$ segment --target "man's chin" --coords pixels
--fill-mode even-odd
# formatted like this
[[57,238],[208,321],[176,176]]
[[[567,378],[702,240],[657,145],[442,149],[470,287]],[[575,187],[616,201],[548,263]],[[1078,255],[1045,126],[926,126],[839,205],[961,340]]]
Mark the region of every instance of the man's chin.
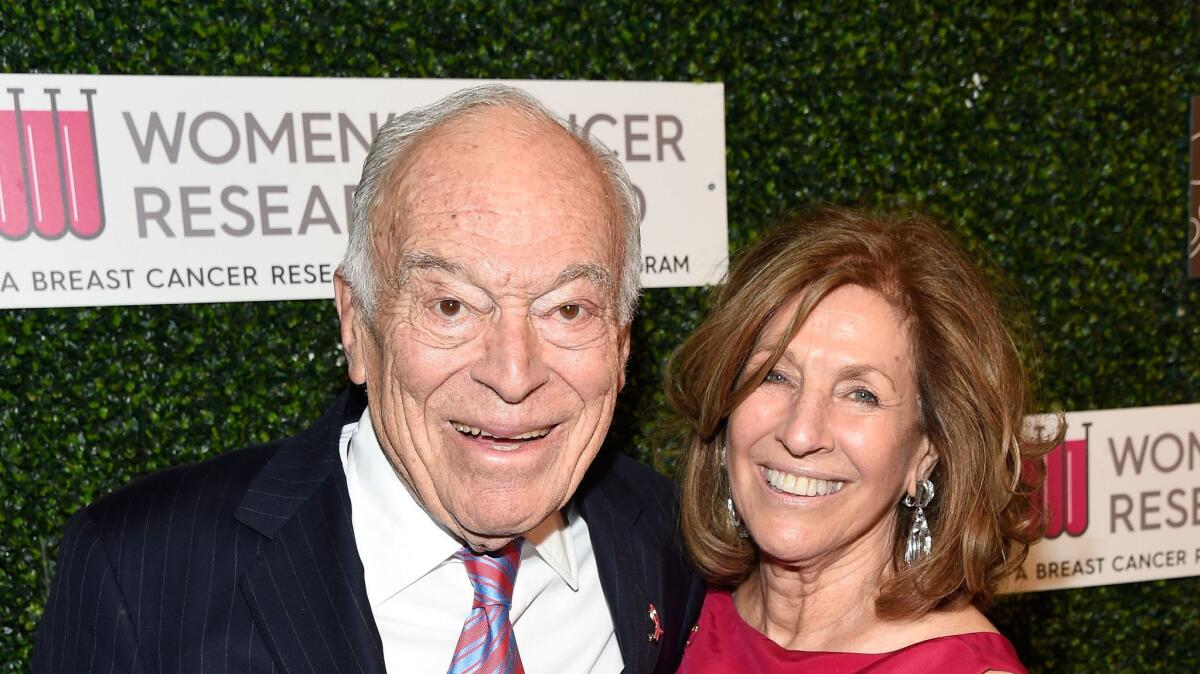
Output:
[[511,541],[519,537],[520,534],[515,535],[495,536],[481,536],[474,534],[467,533],[462,535],[466,546],[479,553],[492,552],[501,549]]
[[470,548],[479,552],[493,551],[501,548],[512,540],[526,535],[535,530],[540,530],[543,524],[552,525],[551,518],[558,516],[557,510],[544,515],[537,514],[513,520],[501,520],[485,519],[480,521],[460,522],[456,532]]

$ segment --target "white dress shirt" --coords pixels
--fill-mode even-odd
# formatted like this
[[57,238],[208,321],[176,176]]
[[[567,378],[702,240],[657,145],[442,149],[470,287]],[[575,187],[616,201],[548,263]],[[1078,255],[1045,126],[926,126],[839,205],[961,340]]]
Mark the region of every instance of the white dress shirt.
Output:
[[[448,669],[463,625],[472,607],[473,590],[462,563],[453,557],[463,544],[429,516],[415,500],[384,454],[372,426],[368,410],[364,410],[359,422],[342,428],[340,452],[352,508],[352,521],[357,548],[364,567],[366,591],[382,641],[387,672],[443,672]],[[621,672],[623,664],[591,547],[587,524],[572,507],[564,516],[556,515],[525,537],[509,615],[526,673]]]

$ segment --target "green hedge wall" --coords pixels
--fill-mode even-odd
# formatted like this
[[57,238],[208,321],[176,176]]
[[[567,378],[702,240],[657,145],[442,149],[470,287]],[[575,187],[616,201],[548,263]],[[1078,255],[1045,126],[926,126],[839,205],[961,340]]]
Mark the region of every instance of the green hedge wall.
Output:
[[[897,2],[830,10],[827,3],[690,3],[431,1],[404,3],[227,0],[221,3],[9,1],[0,5],[0,72],[306,76],[549,78],[724,81],[726,88],[730,240],[734,249],[752,241],[785,210],[814,201],[920,208],[953,225],[980,259],[993,259],[1022,298],[1043,352],[1044,404],[1078,410],[1200,401],[1200,285],[1184,278],[1188,94],[1200,92],[1200,10],[1196,3],[1087,3]],[[343,382],[333,307],[321,302],[0,311],[0,662],[7,671],[27,670],[32,638],[53,566],[58,533],[72,510],[138,475],[298,430],[321,411]],[[1200,578],[1009,597],[991,613],[1035,671],[1200,671]],[[632,376],[615,424],[613,443],[646,460],[660,458],[653,432],[662,401],[658,385],[663,358],[697,322],[705,290],[648,291],[636,329]],[[0,263],[19,253],[19,244],[0,242]]]

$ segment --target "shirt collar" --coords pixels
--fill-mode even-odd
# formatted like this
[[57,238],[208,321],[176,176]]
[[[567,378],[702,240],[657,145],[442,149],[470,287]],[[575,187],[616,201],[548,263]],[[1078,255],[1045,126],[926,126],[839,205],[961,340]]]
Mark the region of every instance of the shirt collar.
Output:
[[579,590],[577,558],[572,539],[568,531],[568,520],[572,521],[580,516],[572,509],[565,514],[561,511],[554,513],[525,536],[526,543],[532,544],[523,546],[523,559],[527,549],[532,549],[574,592]]
[[[351,496],[356,542],[363,560],[370,603],[374,608],[449,560],[463,546],[461,542],[423,509],[397,474],[385,454],[374,431],[368,408],[363,411],[358,423],[345,426],[342,433],[341,456]],[[556,513],[526,535],[527,545],[522,546],[523,561],[535,555],[545,562],[572,590],[578,590],[578,569],[577,556],[566,524],[579,516],[572,507],[566,514]]]

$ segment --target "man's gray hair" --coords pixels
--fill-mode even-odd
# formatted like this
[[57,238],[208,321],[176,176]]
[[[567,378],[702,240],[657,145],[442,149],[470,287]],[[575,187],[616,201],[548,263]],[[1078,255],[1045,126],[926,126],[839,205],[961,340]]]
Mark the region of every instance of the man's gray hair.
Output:
[[366,156],[361,178],[354,195],[352,219],[347,247],[339,272],[352,289],[366,320],[371,321],[379,280],[374,265],[371,242],[375,212],[384,199],[383,191],[395,165],[427,133],[441,124],[480,108],[493,107],[509,109],[535,120],[552,121],[570,134],[595,158],[609,184],[609,190],[616,201],[613,205],[624,231],[623,244],[624,258],[617,292],[619,325],[626,326],[635,313],[640,291],[640,214],[632,183],[624,167],[614,153],[599,141],[546,108],[540,101],[521,89],[507,85],[487,84],[458,91],[428,106],[414,109],[390,120],[380,128]]

